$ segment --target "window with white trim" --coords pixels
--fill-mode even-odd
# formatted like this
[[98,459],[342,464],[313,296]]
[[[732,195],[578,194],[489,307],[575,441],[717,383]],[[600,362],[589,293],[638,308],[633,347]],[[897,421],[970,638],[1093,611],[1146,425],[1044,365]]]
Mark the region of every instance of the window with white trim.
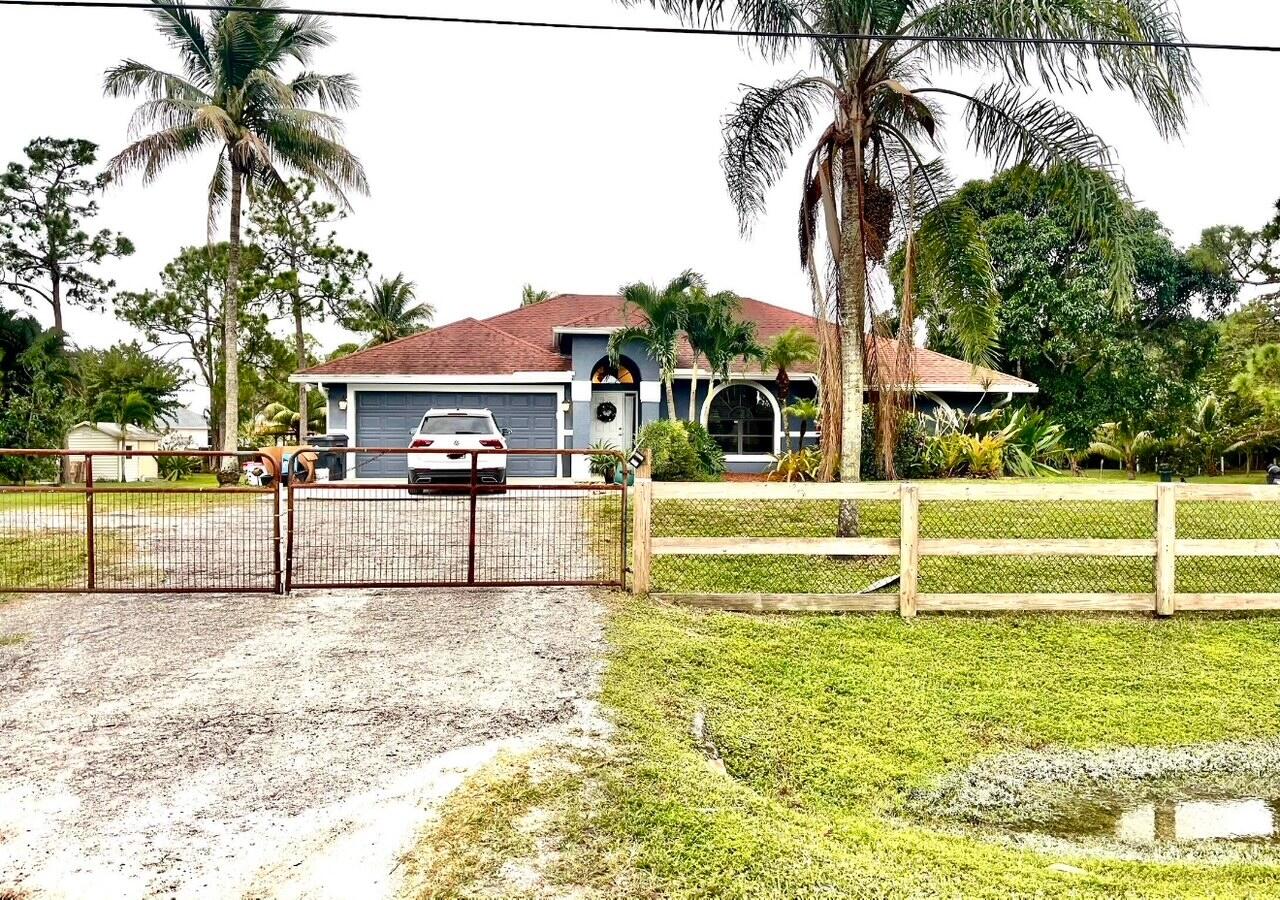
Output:
[[773,454],[778,427],[773,405],[761,390],[749,384],[736,384],[719,391],[712,399],[708,413],[707,427],[711,436],[728,456],[767,455]]

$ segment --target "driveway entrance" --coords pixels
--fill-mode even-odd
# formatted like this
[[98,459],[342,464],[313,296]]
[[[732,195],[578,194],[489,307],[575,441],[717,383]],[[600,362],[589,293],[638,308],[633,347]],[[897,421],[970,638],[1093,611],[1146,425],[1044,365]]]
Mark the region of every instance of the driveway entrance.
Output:
[[502,747],[526,747],[595,727],[590,712],[599,670],[603,607],[587,589],[527,589],[325,592],[254,598],[232,595],[42,595],[0,606],[0,889],[38,897],[185,898],[392,897],[397,863],[442,796]]

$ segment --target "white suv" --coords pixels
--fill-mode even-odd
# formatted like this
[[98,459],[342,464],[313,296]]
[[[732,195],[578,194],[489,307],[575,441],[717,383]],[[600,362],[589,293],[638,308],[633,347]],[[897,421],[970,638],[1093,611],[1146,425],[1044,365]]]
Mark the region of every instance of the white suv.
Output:
[[[432,409],[427,411],[412,438],[410,451],[417,448],[457,452],[408,453],[408,480],[411,485],[444,484],[470,484],[473,450],[505,451],[507,430],[498,428],[490,409]],[[477,455],[477,484],[489,486],[506,485],[507,459],[505,452],[485,452]]]

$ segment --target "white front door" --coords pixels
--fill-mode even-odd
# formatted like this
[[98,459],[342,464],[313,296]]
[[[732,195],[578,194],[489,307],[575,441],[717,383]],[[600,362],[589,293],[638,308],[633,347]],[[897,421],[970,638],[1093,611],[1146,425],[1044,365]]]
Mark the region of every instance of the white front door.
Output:
[[636,417],[636,396],[634,392],[618,391],[594,391],[590,400],[591,419],[590,443],[594,445],[600,442],[605,442],[624,453],[630,451],[634,440],[634,432]]

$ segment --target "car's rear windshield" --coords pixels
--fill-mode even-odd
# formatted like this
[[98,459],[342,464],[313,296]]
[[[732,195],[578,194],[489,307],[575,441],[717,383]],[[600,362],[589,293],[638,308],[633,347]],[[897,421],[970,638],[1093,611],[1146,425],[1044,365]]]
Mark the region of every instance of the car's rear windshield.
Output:
[[431,435],[484,435],[496,433],[491,419],[486,416],[460,415],[442,415],[425,417],[421,429],[421,433]]

